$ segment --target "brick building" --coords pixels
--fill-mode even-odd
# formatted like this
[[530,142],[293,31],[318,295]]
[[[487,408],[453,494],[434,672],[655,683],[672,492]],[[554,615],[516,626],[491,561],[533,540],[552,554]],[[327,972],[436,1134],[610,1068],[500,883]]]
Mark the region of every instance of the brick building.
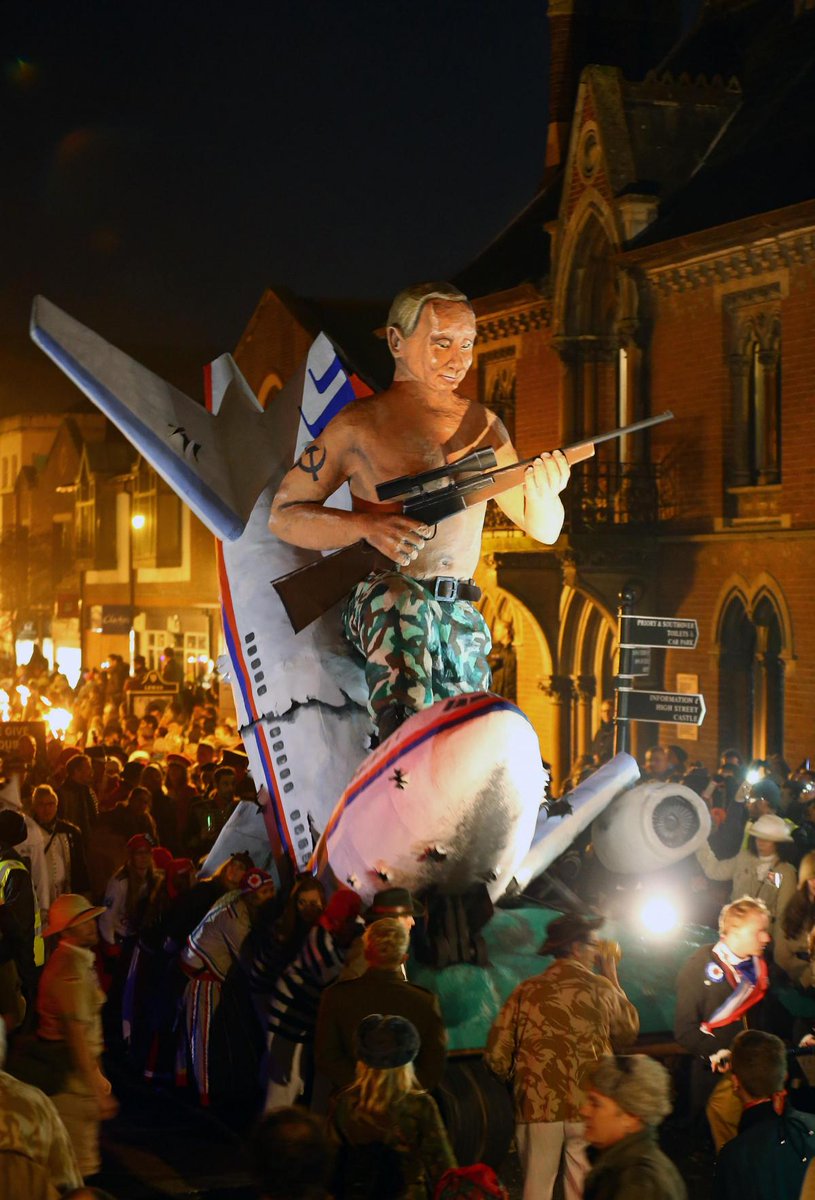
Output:
[[0,421],[0,464],[9,463],[9,485],[2,494],[2,529],[0,539],[0,651],[8,657],[35,642],[74,679],[81,665],[98,665],[112,653],[143,653],[154,667],[164,646],[173,645],[184,660],[216,657],[221,648],[220,613],[212,536],[99,412],[29,416]]
[[[553,0],[549,7],[552,55],[549,139],[540,192],[516,222],[456,279],[474,300],[479,330],[475,362],[465,386],[502,415],[522,456],[672,408],[675,421],[606,448],[576,470],[566,497],[567,524],[556,547],[539,547],[490,510],[481,569],[485,612],[493,630],[496,686],[516,697],[535,724],[558,779],[589,746],[602,699],[614,686],[617,595],[627,582],[637,585],[639,612],[696,617],[701,634],[696,651],[654,652],[644,687],[703,692],[709,713],[701,729],[640,724],[634,728],[634,747],[686,737],[686,749],[710,763],[725,743],[756,756],[783,750],[794,763],[813,749],[810,714],[815,698],[815,571],[808,555],[815,531],[810,440],[815,350],[810,328],[815,296],[815,193],[809,116],[815,100],[815,13],[807,0],[707,0],[695,27],[678,43],[675,6],[609,2],[593,24],[581,0]],[[387,309],[309,303],[267,293],[236,355],[256,390],[284,378],[308,336],[323,326],[370,377],[385,382],[386,354],[374,334]]]

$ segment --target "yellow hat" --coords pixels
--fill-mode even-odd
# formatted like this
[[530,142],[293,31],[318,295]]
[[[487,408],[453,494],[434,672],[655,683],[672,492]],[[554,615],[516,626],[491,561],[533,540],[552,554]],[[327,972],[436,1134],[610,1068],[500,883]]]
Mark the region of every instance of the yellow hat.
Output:
[[48,924],[43,933],[44,937],[63,932],[67,929],[98,917],[106,911],[105,906],[94,906],[80,894],[65,893],[57,898],[50,907]]

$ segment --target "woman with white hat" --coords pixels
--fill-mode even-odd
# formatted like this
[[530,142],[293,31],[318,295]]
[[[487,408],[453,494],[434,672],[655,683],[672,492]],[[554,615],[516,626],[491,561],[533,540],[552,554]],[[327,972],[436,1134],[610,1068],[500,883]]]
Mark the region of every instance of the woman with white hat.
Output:
[[101,1057],[104,1049],[101,1010],[105,998],[96,977],[93,949],[98,941],[97,918],[106,911],[103,907],[93,907],[83,896],[65,892],[51,906],[45,936],[60,935],[59,945],[46,964],[40,980],[37,1003],[39,1019],[38,1037],[44,1041],[67,1044],[71,1066],[52,1099],[67,1129],[83,1178],[100,1170],[99,1136],[100,1122],[114,1116],[119,1109],[110,1085],[101,1068]]
[[781,860],[779,846],[792,843],[790,828],[783,818],[773,813],[764,813],[755,821],[747,825],[748,843],[736,856],[719,860],[707,842],[696,851],[697,860],[708,879],[718,881],[732,880],[731,900],[746,896],[764,901],[770,914],[770,932],[776,919],[780,919],[789,902],[795,894],[797,883],[795,866]]

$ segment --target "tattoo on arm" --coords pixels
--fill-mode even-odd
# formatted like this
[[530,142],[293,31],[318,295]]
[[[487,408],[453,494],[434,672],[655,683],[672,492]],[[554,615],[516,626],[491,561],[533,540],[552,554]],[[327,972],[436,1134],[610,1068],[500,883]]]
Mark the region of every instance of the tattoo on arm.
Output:
[[297,463],[298,468],[310,475],[315,482],[318,480],[319,473],[325,463],[327,455],[327,451],[324,447],[320,458],[320,449],[316,443],[312,443],[304,449]]

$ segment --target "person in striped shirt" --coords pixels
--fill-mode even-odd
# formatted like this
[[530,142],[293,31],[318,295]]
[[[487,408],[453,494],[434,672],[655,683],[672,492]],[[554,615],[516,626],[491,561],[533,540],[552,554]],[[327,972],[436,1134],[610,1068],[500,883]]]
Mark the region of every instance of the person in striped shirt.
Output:
[[313,1074],[310,1061],[319,1002],[323,989],[338,978],[348,948],[363,929],[360,919],[361,897],[348,889],[342,888],[332,896],[319,920],[309,932],[300,951],[275,981],[263,981],[257,958],[253,964],[252,985],[256,992],[266,991],[268,1043],[268,1080],[266,1110],[296,1102],[307,1091]]

